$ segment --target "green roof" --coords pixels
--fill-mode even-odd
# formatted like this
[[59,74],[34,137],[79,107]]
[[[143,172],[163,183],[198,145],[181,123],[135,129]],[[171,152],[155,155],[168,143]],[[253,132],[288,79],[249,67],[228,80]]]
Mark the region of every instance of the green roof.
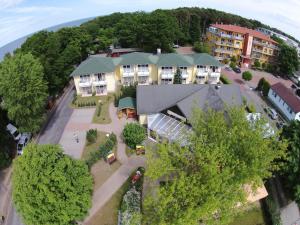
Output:
[[117,64],[112,58],[99,56],[92,56],[90,57],[79,65],[72,73],[71,76],[82,75],[92,74],[99,73],[104,73],[113,72],[115,69],[115,67]]
[[159,58],[157,64],[159,66],[189,66],[193,65],[193,58],[190,57],[190,56],[178,54],[176,53],[169,53],[167,54],[163,54],[159,55]]
[[213,57],[208,54],[204,53],[188,55],[184,55],[175,53],[162,54],[158,55],[154,55],[147,53],[136,52],[123,55],[121,57],[115,58],[99,56],[91,56],[86,60],[79,65],[71,74],[71,76],[85,75],[99,73],[103,73],[114,72],[116,65],[126,65],[149,64],[154,64],[160,67],[163,66],[175,66],[177,67],[184,66],[188,67],[194,65],[223,66],[220,62]]
[[121,59],[119,65],[134,65],[151,64],[155,64],[157,61],[158,57],[154,55],[149,53],[135,52],[133,53],[125,54],[120,57]]
[[121,99],[120,98],[118,106],[118,110],[126,109],[127,108],[132,109],[136,109],[136,99],[131,97],[126,97]]
[[219,66],[219,67],[223,65],[220,62],[210,55],[206,53],[199,53],[197,54],[190,55],[193,57],[194,61],[194,65],[206,65],[215,66]]

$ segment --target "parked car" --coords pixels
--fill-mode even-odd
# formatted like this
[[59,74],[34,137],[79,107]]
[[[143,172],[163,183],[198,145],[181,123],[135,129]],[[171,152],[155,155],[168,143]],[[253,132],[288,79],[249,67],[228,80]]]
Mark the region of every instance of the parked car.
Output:
[[31,133],[22,133],[22,134],[18,142],[17,147],[17,153],[18,155],[22,155],[23,154],[23,150],[24,148],[29,142],[31,138]]
[[230,71],[232,71],[231,67],[227,66],[226,65],[225,70]]
[[291,86],[292,89],[297,89],[298,88],[297,85],[293,84]]
[[235,67],[234,69],[233,67],[233,71],[237,73],[241,73],[241,69],[239,67]]
[[6,129],[11,135],[14,139],[16,141],[18,141],[20,139],[21,135],[18,131],[16,127],[13,125],[9,123],[6,127]]
[[275,109],[268,107],[267,107],[264,109],[265,111],[268,115],[268,116],[274,120],[276,120],[278,118],[278,114],[275,110]]
[[178,48],[181,47],[177,44],[174,44],[173,47],[174,48]]

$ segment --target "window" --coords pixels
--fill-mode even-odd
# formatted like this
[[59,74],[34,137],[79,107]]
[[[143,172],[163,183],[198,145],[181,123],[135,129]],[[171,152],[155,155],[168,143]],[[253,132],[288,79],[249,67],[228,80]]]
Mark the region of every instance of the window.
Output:
[[90,80],[90,75],[80,75],[80,82],[89,82]]
[[218,68],[219,67],[214,66],[210,66],[210,68],[212,71],[213,72],[217,72]]
[[138,65],[138,71],[143,72],[148,71],[148,65],[146,64],[144,65]]
[[172,79],[161,79],[161,84],[172,84]]
[[99,74],[95,74],[96,80],[97,81],[105,81],[105,73],[97,73]]
[[138,83],[141,84],[147,84],[148,82],[148,77],[146,76],[142,76],[138,77]]

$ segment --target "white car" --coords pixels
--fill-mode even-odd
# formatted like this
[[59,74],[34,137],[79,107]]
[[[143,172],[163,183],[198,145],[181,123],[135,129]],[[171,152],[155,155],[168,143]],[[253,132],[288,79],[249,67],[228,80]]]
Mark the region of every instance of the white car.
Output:
[[27,145],[31,138],[31,133],[22,133],[22,134],[17,145],[17,153],[18,155],[22,155],[23,154],[23,150],[26,145]]
[[6,130],[11,134],[15,141],[18,141],[20,139],[21,135],[18,131],[16,127],[13,125],[9,123],[6,127]]

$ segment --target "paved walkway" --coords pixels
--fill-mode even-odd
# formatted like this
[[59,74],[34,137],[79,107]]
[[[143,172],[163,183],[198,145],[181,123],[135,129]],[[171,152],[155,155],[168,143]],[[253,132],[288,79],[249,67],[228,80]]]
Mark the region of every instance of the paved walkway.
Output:
[[[92,207],[89,212],[89,216],[85,219],[84,224],[89,224],[89,220],[98,212],[113,195],[127,180],[134,169],[141,166],[145,166],[145,158],[141,156],[134,156],[128,157],[126,153],[126,146],[121,137],[123,129],[126,124],[135,120],[127,120],[124,118],[119,119],[117,115],[117,111],[112,102],[109,107],[109,111],[112,122],[109,124],[96,124],[92,123],[92,119],[95,112],[95,108],[87,109],[74,109],[65,128],[59,141],[63,148],[65,153],[77,159],[80,159],[84,149],[86,137],[86,131],[90,129],[96,129],[99,131],[110,133],[112,132],[116,134],[117,138],[117,159],[122,165],[107,179],[103,185],[93,192]],[[76,137],[78,137],[78,142],[76,141]]]

